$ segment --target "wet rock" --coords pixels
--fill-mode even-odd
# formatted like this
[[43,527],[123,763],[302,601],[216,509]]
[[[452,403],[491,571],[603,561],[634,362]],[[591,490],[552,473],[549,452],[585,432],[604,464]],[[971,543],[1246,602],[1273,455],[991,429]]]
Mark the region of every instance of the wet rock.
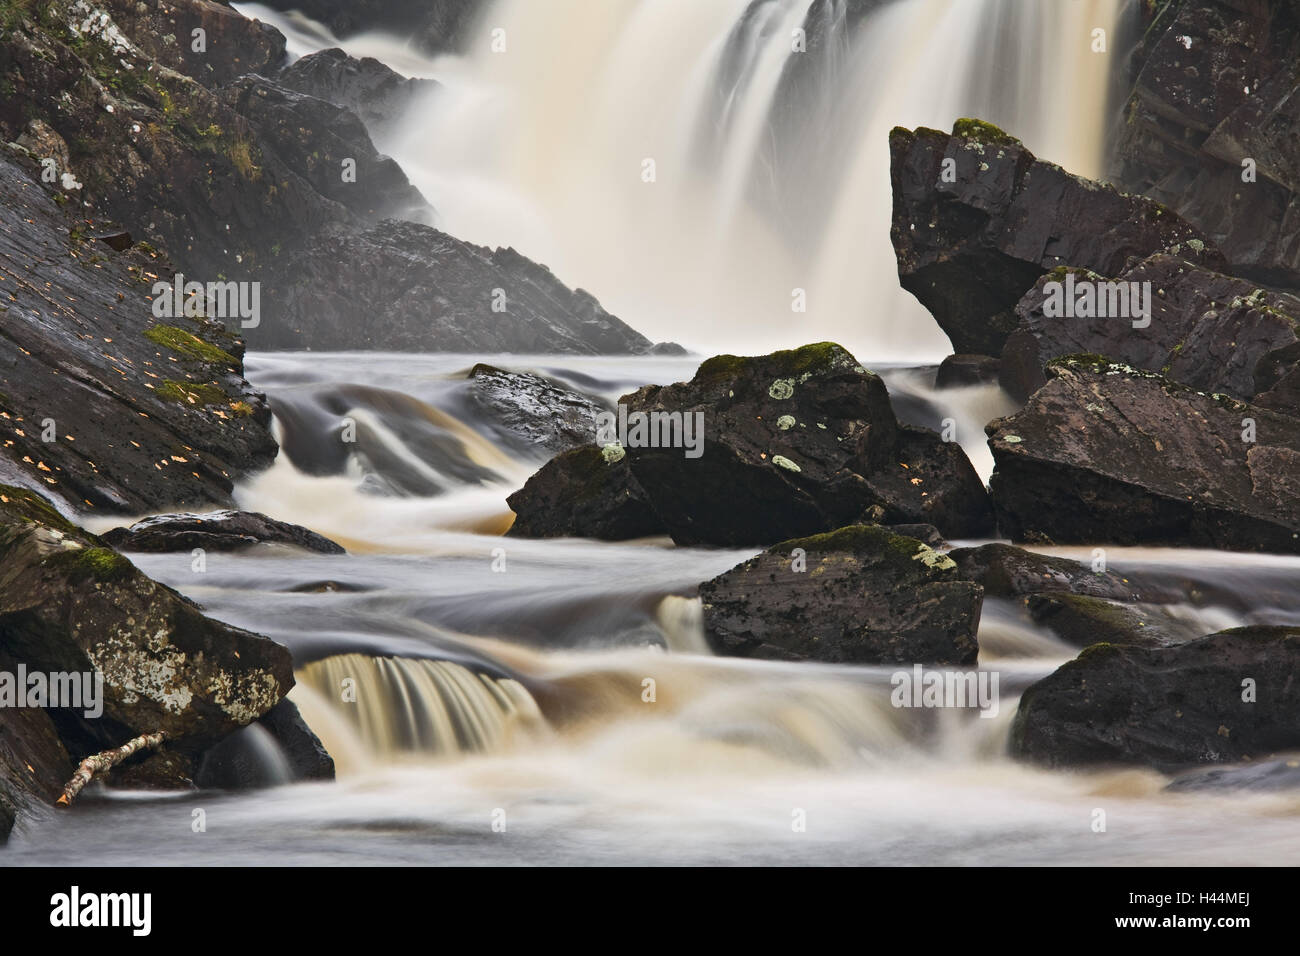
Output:
[[1038,538],[1063,543],[1165,544],[1280,553],[1300,553],[1300,490],[1294,476],[1300,473],[1300,420],[1268,409],[1194,391],[1159,376],[1090,355],[1054,359],[1047,370],[1052,379],[1034,394],[1023,411],[986,427],[997,466],[990,485],[1001,529],[1017,541]]
[[1300,664],[1300,628],[1244,626],[1178,645],[1156,648],[1097,643],[1024,693],[1011,731],[1011,752],[1018,757],[1051,766],[1076,766],[1098,764],[1142,764],[1169,771],[1209,762],[1233,762],[1300,747],[1300,689],[1291,676]]
[[962,577],[979,583],[989,596],[1007,598],[1049,592],[1061,592],[1121,601],[1157,600],[1158,593],[1111,570],[1094,570],[1088,565],[1069,559],[1039,554],[1002,543],[995,543],[977,547],[954,549],[947,554],[957,564]]
[[783,542],[700,586],[706,635],[711,647],[719,654],[787,660],[812,660],[835,663],[969,665],[978,659],[976,632],[983,592],[978,585],[960,579],[954,562],[921,542],[874,526],[856,525],[820,535]]
[[523,487],[508,498],[507,502],[517,516],[508,535],[533,538],[582,537],[609,540],[623,540],[664,534],[665,527],[650,505],[644,490],[633,475],[622,449],[617,446],[602,448],[584,446],[558,455],[541,468]]
[[753,358],[720,355],[703,363],[690,383],[647,387],[621,399],[631,414],[702,415],[704,442],[699,457],[687,458],[682,448],[628,447],[632,470],[678,544],[753,545],[831,530],[862,519],[874,506],[885,523],[932,523],[948,536],[974,535],[991,528],[983,487],[959,447],[925,430],[898,425],[883,382],[838,345],[825,343]]
[[985,355],[950,355],[940,365],[936,374],[935,387],[940,389],[990,384],[998,381],[1000,359]]
[[317,736],[303,719],[297,706],[290,699],[283,699],[259,719],[258,724],[267,730],[279,745],[296,780],[333,780],[335,773],[334,762]]
[[[1162,205],[1074,175],[1031,154],[1017,139],[979,120],[958,120],[951,135],[928,129],[895,129],[890,133],[891,169],[894,203],[891,232],[901,284],[930,310],[959,353],[999,356],[1016,323],[1015,305],[1044,273],[1062,265],[1086,268],[1107,276],[1119,273],[1129,257],[1144,257],[1175,246],[1200,245],[1195,261],[1214,267],[1223,261],[1207,238]],[[945,180],[945,161],[953,175]]]
[[285,698],[257,721],[225,738],[201,756],[195,780],[200,787],[233,790],[259,789],[304,780],[334,780],[334,762],[315,734],[302,719],[297,706]]
[[1144,610],[1122,603],[1084,595],[1047,593],[1031,595],[1026,602],[1030,616],[1035,623],[1046,627],[1062,640],[1077,647],[1085,647],[1096,643],[1135,644],[1146,646],[1160,646],[1172,643],[1188,635],[1165,615],[1153,610]]
[[334,232],[320,235],[278,267],[270,291],[281,312],[274,323],[264,323],[257,343],[264,348],[369,349],[426,351],[606,354],[642,354],[651,348],[651,342],[605,311],[588,292],[566,288],[550,271],[508,248],[493,250],[463,242],[433,228],[415,223],[387,220],[361,233]]
[[66,216],[22,166],[0,153],[0,338],[6,340],[0,358],[0,472],[8,481],[39,489],[80,510],[128,515],[171,507],[229,506],[234,480],[271,464],[276,452],[266,400],[242,378],[243,342],[221,327],[199,318],[153,319],[150,297],[155,280],[171,273],[166,259],[140,243],[121,253],[88,239],[88,234],[111,231],[96,220]]
[[[247,76],[223,89],[220,95],[228,105],[251,123],[264,156],[271,152],[305,179],[318,194],[351,210],[361,221],[374,222],[390,217],[432,221],[432,209],[395,161],[377,152],[362,121],[352,111],[313,96],[289,90],[259,76]],[[350,163],[351,176],[344,176],[345,165]]]
[[376,59],[368,57],[357,60],[336,47],[302,57],[278,73],[274,80],[285,88],[319,98],[354,112],[372,134],[395,129],[415,102],[433,93],[440,85],[433,80],[404,77]]
[[[16,820],[42,806],[52,806],[75,769],[48,711],[42,708],[6,706],[0,708],[0,847],[4,844]],[[0,673],[16,676],[19,660],[9,653],[0,637]]]
[[[209,88],[223,85],[249,73],[269,74],[280,66],[286,56],[286,39],[278,30],[257,20],[248,18],[225,4],[206,0],[169,0],[165,3],[141,3],[136,0],[97,0],[123,34],[159,63],[193,78]],[[194,30],[203,30],[202,38],[195,37]]]
[[948,544],[937,528],[928,524],[893,524],[885,527],[891,533],[916,539],[933,548],[947,548]]
[[340,545],[308,529],[271,518],[259,513],[232,511],[219,511],[199,514],[168,514],[149,517],[130,526],[112,529],[103,535],[103,540],[120,551],[156,553],[186,551],[197,548],[217,552],[238,550],[261,543],[282,544],[318,553],[340,554],[345,552]]
[[[1003,361],[1027,370],[1032,391],[1046,380],[1040,367],[1052,358],[1081,353],[1105,355],[1121,363],[1164,374],[1171,379],[1202,391],[1220,392],[1248,402],[1300,365],[1300,298],[1260,289],[1256,284],[1208,270],[1173,255],[1160,254],[1141,261],[1112,280],[1076,269],[1056,269],[1041,278],[1017,305],[1016,312],[1032,343],[1017,335],[1008,342]],[[1047,307],[1055,308],[1058,296],[1072,287],[1078,288],[1107,283],[1119,293],[1148,286],[1151,312],[1148,318],[1110,317],[1099,318],[1047,316]]]
[[469,372],[469,399],[478,416],[490,422],[497,438],[523,452],[548,457],[592,442],[596,436],[596,415],[609,410],[605,403],[531,373],[501,369],[479,362]]
[[1271,759],[1263,759],[1228,767],[1200,768],[1186,771],[1178,775],[1165,789],[1172,792],[1204,792],[1227,791],[1275,792],[1293,790],[1300,786],[1300,755],[1293,754]]
[[[1245,3],[1235,0],[1187,0],[1144,8],[1143,41],[1136,46],[1129,69],[1133,79],[1112,162],[1112,181],[1164,203],[1210,236],[1226,256],[1232,273],[1293,290],[1300,289],[1300,102],[1294,64],[1300,60],[1300,14],[1293,5],[1281,2]],[[1243,160],[1253,162],[1253,181],[1244,181]]]

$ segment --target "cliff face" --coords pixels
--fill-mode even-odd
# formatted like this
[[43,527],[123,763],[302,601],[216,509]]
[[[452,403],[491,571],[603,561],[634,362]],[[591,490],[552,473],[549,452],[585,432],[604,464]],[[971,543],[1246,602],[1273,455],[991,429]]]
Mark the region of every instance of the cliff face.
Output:
[[1300,289],[1300,7],[1289,0],[1178,0],[1168,3],[1141,3],[1144,34],[1131,59],[1129,92],[1110,177],[1124,188],[1161,201],[1206,233],[1226,256],[1232,273],[1287,289]]

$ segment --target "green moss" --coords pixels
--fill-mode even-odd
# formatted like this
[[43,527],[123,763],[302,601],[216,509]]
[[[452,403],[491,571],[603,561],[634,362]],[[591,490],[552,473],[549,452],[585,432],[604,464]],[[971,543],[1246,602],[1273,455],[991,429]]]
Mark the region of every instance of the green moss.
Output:
[[162,399],[192,406],[204,406],[224,404],[228,398],[225,392],[216,385],[166,380],[154,392]]
[[88,577],[100,582],[116,581],[126,577],[134,570],[134,565],[126,558],[112,549],[103,547],[87,547],[58,552],[45,559],[44,566],[51,568],[56,568],[71,576]]
[[747,357],[725,354],[712,357],[701,364],[694,379],[696,383],[738,378],[752,363],[761,362],[765,364],[765,373],[776,377],[805,378],[821,372],[840,370],[856,370],[865,371],[848,351],[836,343],[820,342],[789,350],[780,350],[764,356]]
[[69,534],[77,534],[81,531],[64,517],[44,498],[28,490],[18,487],[0,484],[0,500],[0,511],[9,514],[15,514],[26,519]]
[[952,135],[982,143],[1016,147],[1022,147],[1022,142],[991,123],[973,118],[960,118],[953,124]]
[[183,329],[174,326],[156,325],[146,329],[144,334],[150,341],[190,358],[209,363],[233,366],[238,364],[235,358],[228,352]]

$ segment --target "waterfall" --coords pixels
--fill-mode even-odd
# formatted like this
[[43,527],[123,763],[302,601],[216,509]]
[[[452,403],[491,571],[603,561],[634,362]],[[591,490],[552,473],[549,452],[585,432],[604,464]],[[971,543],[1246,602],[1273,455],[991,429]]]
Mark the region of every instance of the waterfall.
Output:
[[[309,663],[297,671],[298,681],[310,691],[296,696],[304,715],[333,755],[362,753],[381,758],[408,755],[450,756],[504,751],[518,738],[539,735],[547,725],[530,693],[515,680],[478,673],[451,661],[371,656],[349,652]],[[346,727],[352,739],[338,740]]]
[[[456,236],[486,245],[511,245],[551,267],[563,281],[589,289],[614,313],[654,338],[675,339],[702,350],[735,350],[739,337],[751,351],[821,339],[839,340],[866,360],[931,360],[948,353],[948,344],[927,312],[898,286],[889,233],[888,129],[896,125],[948,128],[960,116],[980,116],[1007,129],[1044,157],[1082,175],[1099,176],[1120,0],[903,0],[866,6],[838,0],[724,0],[640,3],[633,0],[498,0],[486,8],[465,55],[439,57],[424,71],[444,84],[407,117],[405,133],[386,145],[442,214],[441,226]],[[1107,52],[1093,52],[1094,30],[1106,30]]]

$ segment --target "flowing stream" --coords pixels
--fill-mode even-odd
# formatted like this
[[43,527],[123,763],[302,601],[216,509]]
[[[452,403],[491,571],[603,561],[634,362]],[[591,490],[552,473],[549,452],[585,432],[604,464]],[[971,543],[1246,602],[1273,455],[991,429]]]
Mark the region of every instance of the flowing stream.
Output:
[[[1011,762],[1005,743],[1020,691],[1077,654],[1009,602],[987,601],[980,628],[981,667],[1000,676],[996,713],[891,707],[890,669],[744,661],[709,654],[694,588],[757,550],[689,549],[657,539],[620,543],[502,539],[511,518],[504,499],[542,463],[513,451],[468,399],[467,371],[476,360],[536,372],[611,400],[645,383],[689,379],[699,358],[251,353],[247,375],[270,396],[282,451],[276,465],[238,488],[239,506],[307,526],[346,545],[347,555],[320,557],[271,546],[211,556],[197,573],[188,554],[135,556],[141,569],[196,599],[211,615],[282,641],[294,652],[298,683],[291,695],[338,763],[338,780],[231,794],[115,794],[27,824],[15,833],[4,862],[229,864],[758,863],[992,864],[1293,862],[1300,848],[1295,795],[1174,793],[1155,771],[1049,772]],[[1099,173],[1111,57],[1090,50],[1093,28],[1116,32],[1118,0],[897,0],[854,20],[860,4],[824,0],[808,22],[808,0],[546,0],[498,0],[466,55],[427,59],[393,38],[369,34],[339,44],[318,23],[239,5],[286,31],[296,56],[333,44],[442,83],[397,129],[375,135],[439,210],[441,227],[472,242],[515,245],[649,335],[712,351],[750,353],[822,339],[839,340],[885,377],[900,418],[935,428],[947,417],[983,477],[993,468],[981,428],[1010,407],[995,387],[934,392],[932,362],[948,351],[931,318],[898,287],[889,242],[888,128],[984,117],[1080,174]],[[1110,549],[1113,569],[1162,573],[1185,584],[1189,599],[1161,611],[1193,635],[1254,621],[1300,624],[1299,559],[1157,549]],[[284,778],[275,745],[251,733],[270,781]],[[792,36],[806,25],[810,54],[791,52]],[[342,419],[356,423],[356,442],[339,445]],[[793,289],[807,292],[807,312],[791,312]],[[1107,832],[1092,831],[1094,809],[1106,809]],[[498,27],[508,47],[495,54],[487,37]],[[206,811],[206,833],[191,830],[195,808]]]

